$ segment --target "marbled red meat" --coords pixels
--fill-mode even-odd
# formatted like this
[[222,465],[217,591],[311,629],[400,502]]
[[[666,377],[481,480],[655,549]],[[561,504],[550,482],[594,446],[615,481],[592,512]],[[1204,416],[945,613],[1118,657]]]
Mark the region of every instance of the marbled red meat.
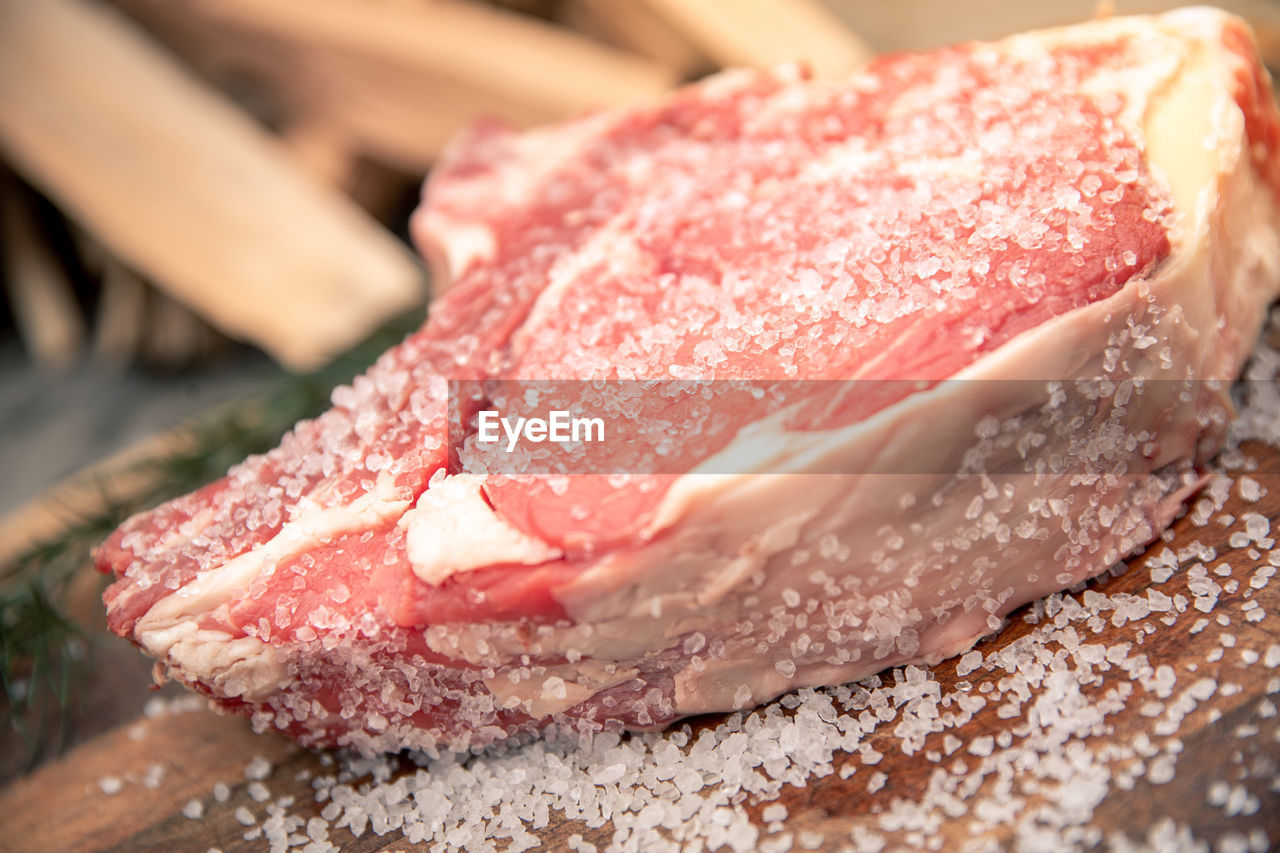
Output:
[[[255,720],[313,742],[372,749],[475,747],[546,727],[659,726],[680,715],[748,706],[796,686],[840,682],[907,661],[934,660],[965,649],[1020,603],[1091,576],[1156,536],[1196,485],[1230,403],[1208,380],[1234,377],[1278,288],[1276,112],[1241,23],[1201,10],[1112,21],[924,54],[884,57],[846,81],[813,82],[795,68],[725,72],[647,106],[520,135],[486,124],[462,137],[432,175],[413,232],[444,285],[425,326],[333,398],[334,408],[207,488],[127,521],[97,553],[98,566],[118,577],[106,594],[110,626],[159,659],[169,673]],[[475,468],[478,408],[516,399],[519,380],[555,381],[610,410],[625,440],[600,449],[618,470],[556,475]],[[617,390],[711,380],[725,384],[703,397]],[[754,383],[786,397],[781,409],[761,410],[731,382]]]

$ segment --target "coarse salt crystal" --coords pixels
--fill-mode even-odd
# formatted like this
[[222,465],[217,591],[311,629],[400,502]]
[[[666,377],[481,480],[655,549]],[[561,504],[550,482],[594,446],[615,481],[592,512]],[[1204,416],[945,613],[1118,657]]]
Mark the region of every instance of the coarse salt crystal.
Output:
[[1175,772],[1175,766],[1174,759],[1170,756],[1161,756],[1153,761],[1148,769],[1147,776],[1148,780],[1153,784],[1160,785],[1170,782],[1174,778]]
[[972,650],[961,657],[957,663],[956,674],[962,677],[972,672],[981,666],[983,661],[983,655],[980,651]]
[[1258,513],[1246,513],[1243,517],[1246,527],[1245,532],[1252,541],[1257,542],[1267,537],[1270,531],[1270,520],[1265,516]]
[[254,781],[261,781],[271,774],[272,766],[264,757],[256,754],[245,768],[244,775],[246,779]]
[[1237,480],[1237,489],[1240,496],[1243,500],[1253,503],[1261,499],[1265,493],[1260,483],[1251,477],[1244,475]]
[[144,773],[141,780],[144,787],[150,789],[155,789],[159,787],[165,775],[165,770],[163,766],[159,764],[150,764]]
[[978,756],[989,756],[992,752],[994,745],[994,737],[990,735],[984,735],[972,740],[969,745],[967,751],[972,754]]
[[596,775],[594,780],[597,785],[608,785],[613,784],[621,780],[626,773],[626,765],[621,763],[617,763],[605,767]]

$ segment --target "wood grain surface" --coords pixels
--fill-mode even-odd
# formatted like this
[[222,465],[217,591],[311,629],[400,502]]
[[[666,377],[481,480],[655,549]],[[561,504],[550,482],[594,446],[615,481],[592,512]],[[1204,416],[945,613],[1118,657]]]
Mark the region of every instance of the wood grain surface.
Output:
[[[1162,542],[1070,597],[1080,602],[1099,592],[1116,601],[1154,589],[1185,605],[1132,620],[1101,618],[1076,622],[1083,643],[1111,646],[1128,641],[1158,670],[1167,664],[1178,681],[1167,702],[1152,702],[1152,693],[1121,688],[1131,677],[1119,668],[1100,663],[1086,693],[1095,698],[1119,688],[1129,700],[1080,743],[1093,755],[1136,749],[1148,757],[1112,765],[1108,790],[1083,826],[1087,838],[1108,847],[1121,835],[1162,850],[1172,825],[1219,849],[1268,849],[1280,841],[1280,732],[1275,705],[1280,698],[1280,584],[1269,578],[1267,540],[1242,542],[1248,513],[1261,513],[1280,533],[1280,450],[1251,443],[1244,448],[1262,498],[1244,501],[1238,478],[1226,504],[1213,520],[1181,518]],[[195,700],[105,734],[9,786],[0,795],[0,849],[15,851],[245,851],[269,849],[262,836],[247,840],[236,810],[247,809],[260,823],[268,803],[254,801],[245,769],[257,755],[273,768],[263,781],[274,803],[291,796],[290,813],[306,818],[319,816],[311,779],[334,772],[334,755],[304,749],[275,734],[254,735],[244,720],[212,714]],[[956,850],[976,841],[1004,849],[1017,846],[1013,822],[981,820],[966,812],[937,824],[929,834],[886,830],[884,817],[897,803],[921,800],[933,774],[960,761],[977,764],[982,739],[1010,728],[1022,718],[1003,719],[993,700],[960,729],[928,735],[922,750],[905,755],[889,725],[866,736],[860,753],[837,753],[831,773],[799,787],[787,785],[773,802],[747,800],[743,806],[761,831],[760,846],[779,843],[789,834],[795,849],[855,850],[863,829],[896,849],[934,842],[934,849]],[[994,654],[1028,637],[1047,617],[1034,604],[1014,613],[1003,630],[979,644],[988,666],[958,673],[955,658],[929,670],[944,696],[956,690],[986,693],[1009,673],[991,663]],[[1216,603],[1204,610],[1185,563],[1166,580],[1153,555],[1198,544],[1217,550],[1204,564],[1220,589]],[[535,833],[546,849],[563,849],[572,833],[604,849],[613,835],[609,825],[593,829],[555,817]],[[338,828],[328,838],[345,851],[426,850],[398,833],[353,835]],[[1190,684],[1207,677],[1217,684],[1212,697],[1178,711],[1179,697]],[[1017,807],[1020,815],[1030,814],[1063,791],[1047,787],[1039,798],[1030,786]],[[995,785],[1021,783],[992,774],[972,796],[983,797]],[[1176,756],[1176,772],[1166,779],[1154,769],[1164,755]],[[775,801],[786,807],[786,820],[771,824],[763,813]],[[724,718],[707,717],[685,722],[695,735]],[[204,808],[198,819],[182,814],[192,799]],[[213,797],[219,781],[230,787],[225,803]],[[888,778],[882,787],[869,783],[881,772]]]

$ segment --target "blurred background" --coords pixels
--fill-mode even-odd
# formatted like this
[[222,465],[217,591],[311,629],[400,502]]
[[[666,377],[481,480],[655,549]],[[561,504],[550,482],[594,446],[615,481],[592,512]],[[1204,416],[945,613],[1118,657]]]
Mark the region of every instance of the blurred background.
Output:
[[[92,706],[93,714],[67,712],[69,669],[93,647],[101,580],[84,571],[89,548],[129,510],[210,479],[248,452],[268,448],[293,421],[323,408],[329,388],[358,370],[423,318],[430,286],[404,231],[423,177],[457,130],[482,116],[528,127],[642,99],[724,67],[806,59],[821,77],[846,74],[875,52],[919,49],[1085,19],[1095,12],[1095,0],[1037,3],[1006,0],[285,0],[0,0],[0,558],[0,637],[3,641],[6,734],[24,749],[0,749],[0,779],[55,749],[137,713],[147,694],[118,684],[148,682],[147,665],[123,645],[95,666],[103,685],[86,687],[72,709]],[[1223,5],[1251,21],[1272,72],[1280,65],[1280,4],[1266,0],[1230,0]],[[1118,14],[1164,10],[1178,3],[1115,0]],[[55,695],[46,702],[36,688],[47,682]]]

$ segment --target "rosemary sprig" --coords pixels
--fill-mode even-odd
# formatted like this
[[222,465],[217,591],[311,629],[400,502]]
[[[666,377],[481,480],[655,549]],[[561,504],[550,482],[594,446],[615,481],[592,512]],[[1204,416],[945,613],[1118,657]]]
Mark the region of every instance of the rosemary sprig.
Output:
[[25,746],[27,767],[62,749],[75,699],[75,686],[93,649],[94,636],[67,613],[68,590],[75,578],[90,570],[90,551],[132,513],[192,490],[222,476],[229,467],[250,454],[267,451],[299,420],[315,416],[325,409],[332,389],[367,368],[373,360],[421,322],[421,314],[399,317],[323,369],[307,375],[280,375],[269,391],[203,416],[184,428],[195,437],[186,451],[139,463],[130,473],[143,474],[146,486],[136,498],[122,504],[110,501],[104,488],[102,510],[71,525],[57,538],[30,549],[8,566],[0,567],[0,682],[3,686],[3,726]]

